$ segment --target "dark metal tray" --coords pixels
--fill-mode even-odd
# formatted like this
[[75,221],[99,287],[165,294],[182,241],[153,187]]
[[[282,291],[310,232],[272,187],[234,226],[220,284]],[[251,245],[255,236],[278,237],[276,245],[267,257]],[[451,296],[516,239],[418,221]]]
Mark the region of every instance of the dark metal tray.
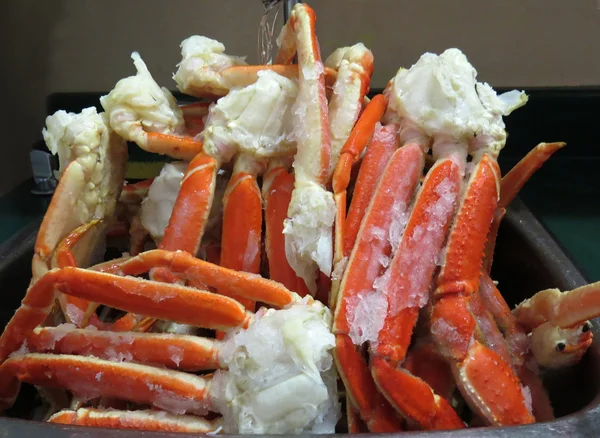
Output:
[[[558,244],[521,201],[517,198],[511,206],[501,226],[494,262],[493,278],[500,282],[500,287],[510,305],[514,305],[542,289],[552,287],[568,290],[583,285],[586,281]],[[557,419],[551,422],[517,427],[473,429],[447,432],[404,432],[401,436],[453,438],[458,437],[543,437],[559,435],[573,437],[596,436],[600,434],[600,320],[593,320],[592,331],[596,337],[590,349],[578,365],[566,370],[545,374],[544,380],[551,397]],[[0,327],[4,327],[18,305],[29,282],[32,252],[39,222],[31,225],[0,247],[0,284],[2,288],[2,305],[0,309]],[[6,417],[0,419],[0,437],[21,437],[25,438],[41,436],[52,438],[80,437],[101,438],[117,436],[124,438],[157,437],[172,438],[183,436],[179,434],[110,430],[48,424]]]

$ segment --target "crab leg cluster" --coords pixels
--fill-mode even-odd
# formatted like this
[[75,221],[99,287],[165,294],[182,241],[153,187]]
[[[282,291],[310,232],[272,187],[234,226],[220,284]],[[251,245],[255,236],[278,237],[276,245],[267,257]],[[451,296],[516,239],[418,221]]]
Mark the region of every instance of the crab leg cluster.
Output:
[[[362,209],[350,210],[360,227],[356,239],[352,231],[347,238],[338,232],[338,260],[349,253],[335,306],[336,357],[339,368],[354,405],[370,431],[389,431],[399,428],[396,417],[385,401],[389,402],[413,427],[447,429],[465,426],[444,396],[434,393],[429,383],[435,380],[403,367],[418,316],[425,318],[439,354],[450,366],[457,386],[474,412],[493,425],[520,424],[535,421],[513,364],[513,360],[503,337],[479,292],[483,253],[489,240],[492,250],[502,210],[526,180],[561,144],[541,145],[502,182],[505,193],[500,209],[500,173],[494,157],[505,142],[501,117],[526,101],[515,92],[497,98],[488,85],[475,83],[473,71],[459,51],[447,51],[438,58],[426,55],[410,70],[401,70],[385,92],[390,100],[386,117],[387,126],[377,128],[370,147],[379,149],[372,162],[375,169],[385,170],[364,175],[365,186],[356,186],[366,194]],[[466,104],[463,108],[427,100],[427,87],[441,81],[438,88],[451,95],[449,81]],[[431,144],[435,161],[417,190],[424,164],[424,154]],[[359,347],[366,341],[369,347],[368,363]],[[461,134],[461,119],[471,125]],[[466,164],[467,150],[473,155],[472,163]],[[540,381],[529,379],[528,390]],[[454,74],[453,79],[444,79],[444,74]],[[402,147],[393,152],[398,141]],[[525,380],[523,367],[519,374]],[[453,123],[455,132],[448,132]],[[380,140],[387,133],[387,141]],[[502,387],[502,398],[497,397]]]
[[[240,427],[244,427],[235,416],[242,415],[244,406],[238,407],[221,385],[235,385],[228,375],[231,371],[219,376],[219,385],[211,383],[210,378],[157,368],[146,364],[160,365],[172,368],[198,370],[220,368],[229,364],[221,344],[211,339],[153,334],[120,334],[87,329],[72,330],[68,327],[36,328],[48,314],[55,296],[55,290],[79,298],[92,300],[117,309],[218,330],[264,324],[278,317],[263,311],[256,322],[238,301],[226,296],[175,284],[164,284],[132,277],[158,267],[168,268],[172,273],[251,300],[287,308],[281,316],[284,327],[291,321],[297,331],[307,319],[314,324],[327,316],[327,309],[313,300],[304,300],[278,283],[253,275],[227,269],[195,258],[184,252],[153,250],[121,262],[102,265],[102,271],[70,267],[50,271],[29,290],[20,308],[0,339],[3,363],[0,368],[2,407],[10,405],[16,395],[19,381],[45,386],[60,386],[83,398],[111,397],[122,398],[142,404],[148,404],[175,414],[190,413],[203,416],[209,409],[217,409]],[[336,406],[329,393],[335,386],[325,390],[315,408],[324,403],[325,413]],[[298,390],[305,390],[315,381],[292,376],[290,384]],[[24,353],[8,357],[19,348],[63,354]],[[289,405],[280,414],[285,415],[297,407]],[[303,318],[294,323],[294,314],[298,311]],[[328,332],[326,319],[321,330]],[[261,412],[256,413],[256,420],[261,421]],[[120,356],[126,363],[113,361]],[[281,391],[286,388],[285,383],[279,383]],[[270,424],[259,425],[269,431]],[[92,353],[93,357],[81,356]]]
[[[39,232],[32,265],[33,279],[20,306],[0,337],[0,410],[13,405],[22,382],[38,386],[52,407],[45,417],[49,422],[89,426],[205,433],[334,433],[340,416],[338,372],[344,387],[348,431],[354,433],[467,427],[458,396],[470,409],[470,426],[526,424],[555,417],[538,370],[577,364],[592,342],[590,319],[598,315],[599,282],[566,292],[544,290],[511,310],[490,274],[496,238],[507,206],[534,172],[564,143],[541,143],[501,179],[497,158],[507,139],[502,119],[528,100],[520,91],[498,95],[488,84],[476,82],[476,72],[459,49],[449,49],[440,55],[426,54],[409,69],[400,69],[382,94],[368,98],[374,55],[361,43],[339,49],[322,61],[315,29],[316,15],[308,5],[296,4],[283,28],[274,65],[250,66],[241,58],[227,55],[221,42],[195,35],[182,42],[182,60],[174,77],[180,91],[204,100],[180,106],[168,90],[157,85],[138,53],[132,55],[138,74],[119,81],[101,101],[105,114],[87,108],[80,114],[58,113],[48,118],[44,138],[61,163],[60,182]],[[174,159],[152,180],[124,184],[126,141]],[[106,246],[129,252],[114,260],[102,258]]]

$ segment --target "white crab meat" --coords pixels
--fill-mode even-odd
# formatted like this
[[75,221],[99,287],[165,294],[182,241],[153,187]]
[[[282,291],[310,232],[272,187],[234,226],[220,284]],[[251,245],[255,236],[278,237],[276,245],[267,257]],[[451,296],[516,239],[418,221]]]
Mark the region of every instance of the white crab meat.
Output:
[[262,309],[257,313],[255,321],[245,330],[239,330],[229,335],[224,341],[220,358],[227,371],[217,371],[211,385],[211,396],[217,411],[223,414],[225,433],[277,434],[292,433],[334,433],[340,410],[337,393],[337,377],[332,355],[335,339],[331,331],[331,312],[319,302],[308,303],[307,298],[282,310]]
[[260,71],[258,75],[258,79],[254,84],[231,91],[210,108],[203,136],[204,152],[225,162],[229,162],[237,151],[259,158],[267,158],[292,155],[297,144],[290,138],[291,124],[291,109],[297,94],[297,85],[291,80],[271,71]]
[[447,137],[457,144],[467,142],[471,152],[486,148],[496,155],[504,147],[506,140],[505,126],[502,117],[507,115],[527,102],[527,96],[522,92],[514,90],[498,96],[489,84],[476,81],[477,72],[459,49],[448,49],[440,55],[426,53],[409,69],[400,69],[386,92],[390,102],[385,120],[398,122],[402,119],[406,119],[418,126],[429,137]]
[[181,43],[182,62],[178,65],[178,70],[173,77],[177,84],[179,90],[184,93],[194,95],[206,95],[211,94],[223,97],[229,91],[230,85],[221,77],[220,72],[229,67],[241,65],[247,65],[243,57],[225,55],[225,46],[218,41],[202,36],[191,36]]
[[329,277],[332,267],[333,248],[332,241],[333,225],[335,218],[336,208],[332,193],[327,191],[317,183],[296,178],[296,185],[288,208],[288,217],[284,222],[285,248],[287,260],[299,277],[303,278],[312,295],[316,292],[316,281],[317,272],[315,268],[315,263],[320,271]]
[[175,135],[181,135],[186,130],[182,112],[170,91],[156,83],[137,51],[131,55],[138,74],[120,80],[109,94],[100,98],[101,104],[109,116],[110,125],[119,135],[127,140],[132,141],[143,147],[147,144],[147,132]]
[[161,241],[164,236],[165,229],[168,225],[176,199],[179,193],[182,181],[188,166],[187,162],[172,162],[164,165],[159,176],[154,179],[148,191],[148,195],[141,204],[141,222],[143,226],[157,243]]
[[95,219],[100,219],[112,214],[118,189],[114,187],[114,165],[123,160],[126,155],[125,144],[114,136],[108,126],[106,115],[102,113],[98,114],[94,107],[84,109],[80,114],[70,113],[61,110],[46,118],[46,128],[42,130],[43,137],[50,151],[54,154],[58,155],[60,168],[56,175],[60,179],[72,163],[76,163],[70,171],[68,184],[71,188],[73,209],[68,212],[72,218],[71,222],[75,221],[79,224],[83,224]]
[[60,168],[55,175],[58,179],[68,164],[77,159],[85,170],[100,173],[106,154],[106,148],[102,147],[108,136],[108,129],[102,114],[98,114],[94,107],[85,108],[80,114],[71,113],[61,110],[46,118],[46,127],[42,131],[43,137],[51,153],[58,156]]

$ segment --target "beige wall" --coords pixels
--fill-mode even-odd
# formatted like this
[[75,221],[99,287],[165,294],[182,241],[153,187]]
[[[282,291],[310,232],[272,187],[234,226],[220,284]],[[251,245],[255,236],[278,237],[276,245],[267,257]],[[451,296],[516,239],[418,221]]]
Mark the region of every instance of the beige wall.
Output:
[[[6,0],[0,10],[1,78],[4,87],[1,107],[0,128],[4,134],[0,149],[4,159],[0,179],[0,194],[29,177],[28,153],[31,143],[38,138],[44,119],[44,99],[50,92],[109,90],[118,79],[134,72],[129,55],[134,50],[138,50],[161,85],[174,89],[174,83],[170,78],[180,57],[178,46],[181,40],[192,34],[202,34],[222,41],[230,54],[247,55],[250,62],[256,60],[257,27],[261,16],[261,2],[257,0],[118,0],[91,1],[87,0]],[[336,47],[362,41],[374,51],[376,63],[373,86],[382,87],[400,66],[409,66],[425,51],[439,52],[451,46],[462,48],[479,72],[480,78],[496,86],[600,85],[600,12],[597,0],[436,0],[412,1],[390,0],[314,0],[307,2],[315,7],[318,17],[318,32],[324,57]]]

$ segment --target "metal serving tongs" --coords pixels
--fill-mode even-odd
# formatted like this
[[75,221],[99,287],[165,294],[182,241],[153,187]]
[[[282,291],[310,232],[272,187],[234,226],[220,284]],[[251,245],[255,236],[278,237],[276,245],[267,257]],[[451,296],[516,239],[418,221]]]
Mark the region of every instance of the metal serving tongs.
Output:
[[258,42],[258,56],[259,64],[267,65],[272,63],[273,45],[273,38],[279,11],[277,7],[279,3],[283,3],[283,14],[284,24],[288,19],[291,11],[295,4],[299,3],[299,0],[262,0],[264,12],[259,25]]

